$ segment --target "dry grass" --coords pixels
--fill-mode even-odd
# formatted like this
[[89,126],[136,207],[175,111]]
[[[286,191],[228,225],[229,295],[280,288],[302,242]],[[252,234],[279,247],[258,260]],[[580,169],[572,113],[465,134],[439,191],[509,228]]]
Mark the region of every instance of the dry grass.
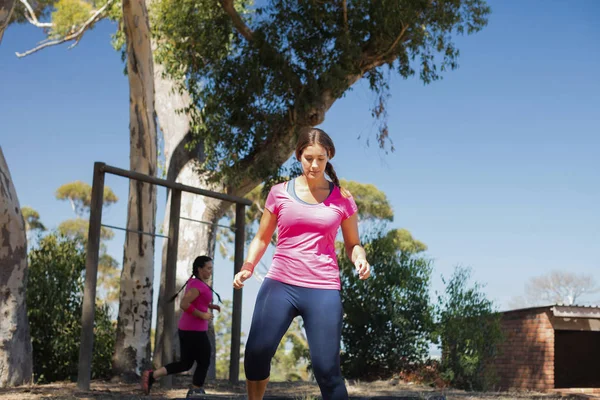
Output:
[[[159,387],[155,388],[150,396],[143,396],[137,384],[126,384],[103,381],[92,381],[91,391],[81,391],[77,389],[76,384],[69,382],[62,382],[45,385],[36,385],[7,389],[0,389],[0,398],[4,400],[31,400],[36,399],[77,400],[107,400],[162,399],[185,398],[191,378],[185,376],[174,378],[174,389],[166,391]],[[448,400],[547,400],[570,399],[581,399],[585,397],[575,396],[566,397],[559,394],[490,392],[482,393],[467,392],[450,389],[439,391],[428,387],[409,384],[391,380],[367,383],[347,381],[347,385],[350,396],[362,397],[381,396],[416,397],[426,398],[435,394],[444,394]],[[267,396],[279,396],[301,400],[310,400],[318,398],[320,393],[317,384],[306,382],[298,382],[290,383],[274,382],[269,385]],[[242,398],[245,391],[243,383],[232,385],[226,381],[216,381],[206,385],[207,394],[229,395],[236,398]]]

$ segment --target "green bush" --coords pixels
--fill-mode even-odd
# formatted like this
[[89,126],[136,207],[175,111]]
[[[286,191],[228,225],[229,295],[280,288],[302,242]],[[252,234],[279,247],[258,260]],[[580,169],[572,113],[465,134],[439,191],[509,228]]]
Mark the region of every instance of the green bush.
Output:
[[[38,247],[29,251],[29,271],[26,297],[33,349],[34,377],[39,382],[49,382],[61,380],[75,380],[77,376],[81,325],[82,299],[84,280],[85,261],[86,257],[82,241],[78,239],[71,239],[55,234],[50,234],[39,241]],[[108,377],[111,369],[111,360],[115,339],[115,328],[110,318],[108,306],[96,304],[94,335],[94,349],[92,363],[92,379]]]
[[437,334],[441,342],[442,354],[442,376],[454,387],[469,390],[486,390],[492,387],[495,382],[494,372],[492,368],[488,368],[492,359],[496,353],[497,346],[502,339],[500,327],[500,315],[495,311],[493,303],[487,299],[480,285],[476,283],[469,288],[470,270],[458,267],[446,286],[444,295],[439,297],[439,302]]
[[406,366],[423,360],[427,355],[433,327],[433,317],[429,294],[431,269],[429,261],[413,252],[401,251],[394,231],[387,233],[376,233],[371,240],[364,240],[367,258],[372,266],[372,277],[362,282],[354,272],[354,266],[344,254],[339,254],[338,258],[342,274],[342,298],[345,316],[343,322],[342,335],[343,351],[341,357],[344,376],[348,378],[372,379],[387,378],[401,370]]

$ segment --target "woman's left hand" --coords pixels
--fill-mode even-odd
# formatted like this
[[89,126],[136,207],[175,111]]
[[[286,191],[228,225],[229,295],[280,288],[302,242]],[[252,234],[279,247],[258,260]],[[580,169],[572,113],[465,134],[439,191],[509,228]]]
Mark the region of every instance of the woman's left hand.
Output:
[[367,279],[370,275],[370,266],[366,259],[362,258],[358,258],[354,263],[356,269],[359,275],[359,279],[363,280]]

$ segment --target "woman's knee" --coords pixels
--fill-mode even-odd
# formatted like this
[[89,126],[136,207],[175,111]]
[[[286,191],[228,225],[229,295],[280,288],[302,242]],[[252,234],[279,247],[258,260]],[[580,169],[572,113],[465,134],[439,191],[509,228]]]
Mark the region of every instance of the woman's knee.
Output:
[[211,358],[209,353],[208,355],[200,358],[196,360],[197,366],[197,368],[200,368],[209,369]]
[[194,363],[194,359],[181,359],[183,360],[166,365],[165,368],[167,370],[167,374],[169,375],[182,372],[187,371],[191,369]]
[[190,359],[182,361],[184,366],[185,370],[188,371],[192,368],[194,364],[194,360],[193,359]]
[[270,365],[273,354],[271,349],[269,346],[263,345],[249,346],[247,345],[245,349],[244,360],[244,365],[246,373],[246,378],[249,380],[256,381],[263,380],[269,377],[270,373]]
[[270,363],[271,359],[273,355],[272,346],[263,343],[255,344],[248,343],[245,348],[244,359],[250,361],[254,363],[261,363],[265,362]]
[[316,379],[320,386],[335,386],[342,382],[343,384],[343,380],[340,367],[338,363],[331,363],[317,362],[313,364],[313,372]]

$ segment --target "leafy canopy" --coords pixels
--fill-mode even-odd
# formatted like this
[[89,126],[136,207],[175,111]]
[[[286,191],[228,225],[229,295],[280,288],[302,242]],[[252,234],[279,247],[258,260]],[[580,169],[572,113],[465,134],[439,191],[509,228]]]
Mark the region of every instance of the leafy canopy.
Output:
[[184,79],[184,87],[192,96],[194,103],[188,112],[195,117],[197,140],[204,142],[207,158],[204,167],[219,172],[216,177],[225,175],[231,184],[242,177],[250,175],[263,180],[273,175],[291,154],[296,128],[321,124],[328,108],[358,80],[365,76],[378,99],[373,110],[374,117],[384,119],[376,139],[380,146],[386,149],[390,144],[385,119],[385,102],[388,96],[389,71],[406,78],[416,75],[426,84],[439,79],[446,70],[457,68],[459,51],[453,40],[455,35],[476,32],[485,27],[490,9],[484,0],[431,0],[283,1],[266,1],[251,9],[245,1],[220,0],[161,0],[153,9],[154,34],[160,44],[155,54],[157,61],[165,65],[169,74]]

